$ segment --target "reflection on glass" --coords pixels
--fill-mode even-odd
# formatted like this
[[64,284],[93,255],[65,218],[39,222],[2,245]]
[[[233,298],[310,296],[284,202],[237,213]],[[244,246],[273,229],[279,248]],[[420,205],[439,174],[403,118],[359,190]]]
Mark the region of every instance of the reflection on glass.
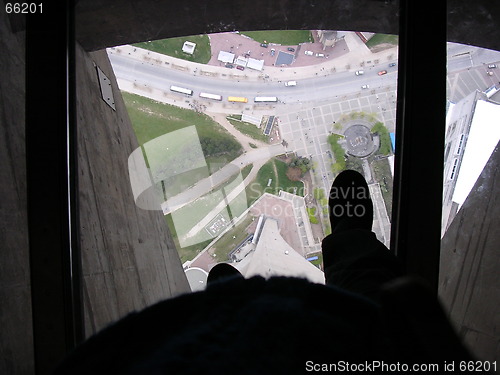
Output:
[[[383,243],[389,246],[397,81],[397,36],[367,33],[325,30],[303,31],[284,31],[236,32],[176,38],[110,48],[108,52],[141,147],[129,157],[129,172],[136,202],[141,208],[163,210],[185,267],[197,268],[207,271],[217,262],[233,262],[242,273],[285,274],[305,277],[321,283],[321,240],[329,234],[328,195],[333,179],[343,169],[356,169],[366,177],[374,204],[374,232]],[[270,241],[276,241],[276,246],[263,248]]]

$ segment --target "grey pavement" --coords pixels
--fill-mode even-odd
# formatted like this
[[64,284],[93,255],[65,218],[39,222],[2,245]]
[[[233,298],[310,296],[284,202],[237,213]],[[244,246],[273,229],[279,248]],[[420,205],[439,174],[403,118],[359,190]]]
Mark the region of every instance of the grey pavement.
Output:
[[343,114],[353,112],[364,112],[368,114],[373,114],[386,125],[390,132],[395,132],[396,110],[396,86],[387,86],[380,92],[371,91],[358,93],[319,103],[314,106],[308,105],[297,106],[295,110],[279,113],[279,125],[281,137],[288,143],[288,148],[296,152],[299,156],[310,157],[316,164],[313,180],[314,185],[322,187],[328,192],[334,177],[330,170],[331,158],[330,147],[326,138],[332,133],[338,132],[342,133],[342,130],[335,130],[333,124],[340,120]]

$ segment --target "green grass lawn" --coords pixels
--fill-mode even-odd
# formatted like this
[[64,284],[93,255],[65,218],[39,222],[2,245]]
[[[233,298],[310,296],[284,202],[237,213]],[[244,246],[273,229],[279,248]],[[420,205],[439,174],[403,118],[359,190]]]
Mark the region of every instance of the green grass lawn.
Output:
[[340,173],[340,172],[346,168],[346,163],[344,157],[345,151],[342,146],[338,144],[338,141],[344,137],[340,135],[334,134],[330,134],[327,139],[329,144],[330,144],[335,161],[332,165],[332,172],[336,174]]
[[[263,134],[262,128],[259,128],[253,124],[246,122],[242,121],[236,117],[236,114],[231,116],[227,116],[227,120],[240,132],[254,139],[267,143],[269,143],[269,138]],[[238,116],[241,118],[241,115]]]
[[191,260],[200,252],[211,242],[211,239],[190,246],[184,247],[180,246],[178,238],[173,221],[171,215],[166,215],[165,219],[168,226],[178,253],[182,263],[187,262],[185,261]]
[[234,228],[230,230],[226,233],[216,242],[212,248],[216,257],[217,262],[223,262],[228,260],[228,254],[248,236],[246,229],[252,222],[254,218],[248,215],[240,221]]
[[[299,181],[292,181],[286,176],[287,164],[273,157],[273,159],[264,164],[258,172],[256,179],[252,183],[248,185],[246,190],[248,206],[252,204],[262,195],[267,192],[268,193],[276,195],[282,190],[302,196],[304,192],[303,183]],[[270,186],[267,186],[270,178],[272,180]]]
[[[172,196],[182,191],[202,178],[206,177],[241,154],[242,150],[239,142],[220,125],[207,116],[193,111],[157,102],[153,100],[129,93],[122,92],[126,107],[139,143],[147,151],[149,166],[155,174],[165,177],[164,184],[167,197]],[[184,247],[180,246],[175,227],[170,215],[167,215],[167,222],[171,231],[179,253],[183,261],[191,259],[208,244],[209,240],[202,238],[196,238],[202,243]],[[195,216],[198,220],[208,213],[199,203],[193,207],[187,207],[183,216],[194,225]],[[218,145],[222,145],[223,151],[230,150],[230,152],[207,154],[203,148],[202,142],[207,142],[212,151]],[[185,172],[170,175],[174,169],[182,167],[182,163],[187,163]],[[171,136],[162,137],[176,130],[175,137]],[[241,194],[243,201],[242,206],[246,205],[245,195]],[[246,168],[243,172],[248,174],[250,169]],[[197,158],[192,155],[202,156]],[[200,155],[200,147],[203,149]],[[183,138],[183,142],[178,141]]]
[[267,30],[263,31],[245,31],[240,33],[247,36],[260,43],[272,43],[284,45],[297,45],[301,43],[314,42],[311,32],[308,30]]
[[[219,124],[210,117],[204,114],[194,111],[158,102],[138,95],[122,92],[123,97],[137,138],[140,145],[168,133],[194,125],[201,141],[205,138],[214,140],[217,143],[224,143],[226,151],[229,147],[232,151],[223,154],[232,159],[242,154],[241,144]],[[221,155],[210,154],[204,156],[208,157]]]
[[319,252],[315,254],[310,254],[308,255],[309,257],[318,256],[318,259],[310,261],[310,263],[314,265],[322,270],[323,270],[323,257],[322,252]]
[[391,153],[392,147],[389,133],[386,127],[380,122],[378,122],[372,127],[371,132],[374,133],[378,133],[380,138],[380,146],[378,152],[379,153],[383,155],[388,155]]
[[399,36],[398,35],[386,34],[376,34],[366,43],[367,47],[372,48],[378,45],[383,44],[387,44],[398,45],[398,40]]
[[308,207],[306,208],[309,218],[310,222],[313,224],[318,224],[319,222],[316,216],[316,207]]
[[[247,172],[249,165],[240,174],[236,175],[227,182],[218,187],[211,192],[170,214],[167,222],[172,233],[175,233],[175,242],[182,261],[191,260],[198,254],[199,250],[204,248],[214,237],[202,227],[194,236],[184,237],[193,227],[207,215],[216,208],[219,203],[224,201],[226,196],[243,180],[243,175]],[[242,214],[247,208],[247,200],[244,190],[239,195],[226,206],[219,210],[215,216],[220,215],[228,222]]]
[[[245,238],[247,233],[243,230],[249,223],[246,217],[242,222],[246,222],[242,228],[241,224],[231,230],[217,241],[214,247],[217,261],[220,262],[227,260],[228,253],[240,242]],[[215,199],[210,204],[210,199],[217,196],[210,197],[206,195],[197,203],[186,206],[185,211],[179,216],[180,222],[176,222],[177,227],[184,225],[188,226],[193,225],[210,211],[211,207],[218,203]],[[199,244],[182,247],[178,240],[173,218],[169,218],[168,222],[172,232],[176,234],[174,239],[182,261],[191,260],[204,248],[213,240],[211,239],[207,240],[203,238],[205,234],[203,229],[202,235],[195,236],[194,240],[201,240]],[[247,209],[247,203],[244,191],[234,200],[229,207],[222,210],[221,214],[228,220],[240,215]],[[248,165],[241,170],[241,178],[236,175],[218,188],[220,189],[224,188],[227,193],[245,178],[250,172],[252,165]],[[236,235],[236,239],[231,238]]]
[[275,163],[278,174],[278,191],[276,191],[276,194],[281,190],[301,196],[305,195],[304,194],[304,184],[300,181],[292,181],[286,176],[286,172],[288,167],[287,164],[279,160],[275,159]]
[[[138,95],[123,92],[122,94],[139,144],[144,147],[147,155],[147,162],[151,169],[153,176],[158,179],[163,179],[167,196],[173,196],[192,185],[197,181],[213,173],[241,154],[242,150],[241,144],[219,124],[207,115],[155,101]],[[175,131],[175,137],[164,136]]]
[[[205,64],[211,59],[211,48],[209,39],[207,35],[194,35],[196,36],[191,36],[172,38],[134,44],[135,46],[166,55],[194,62]],[[193,55],[188,54],[182,51],[182,47],[185,41],[196,43],[196,46]]]

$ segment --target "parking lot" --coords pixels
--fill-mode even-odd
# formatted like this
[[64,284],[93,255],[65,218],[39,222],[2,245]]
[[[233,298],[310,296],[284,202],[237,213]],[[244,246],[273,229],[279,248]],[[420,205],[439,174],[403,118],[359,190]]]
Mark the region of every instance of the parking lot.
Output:
[[[285,55],[294,55],[293,62],[288,66],[293,67],[299,67],[315,65],[327,58],[334,58],[339,57],[349,52],[348,48],[345,41],[341,41],[333,48],[327,48],[327,51],[323,50],[323,46],[317,39],[317,35],[313,32],[315,42],[289,46],[272,44],[267,44],[267,48],[261,47],[261,43],[255,41],[245,36],[235,32],[230,32],[226,33],[212,34],[208,37],[210,37],[212,56],[208,64],[215,66],[224,66],[224,63],[217,60],[219,51],[224,51],[233,53],[237,56],[245,56],[245,54],[252,58],[260,60],[264,60],[264,66],[280,66],[275,65],[281,54],[282,61],[288,61]],[[305,51],[313,52],[311,56],[305,55]],[[316,57],[316,54],[323,54],[325,57]],[[290,48],[294,49],[294,52],[287,50]]]

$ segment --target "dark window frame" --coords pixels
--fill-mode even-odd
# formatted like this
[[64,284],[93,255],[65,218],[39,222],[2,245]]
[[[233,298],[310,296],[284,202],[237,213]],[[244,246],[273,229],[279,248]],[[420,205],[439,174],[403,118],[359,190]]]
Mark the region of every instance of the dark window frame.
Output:
[[[64,7],[65,19],[52,22],[39,15],[29,15],[27,21],[27,80],[26,153],[28,193],[28,211],[35,362],[36,373],[50,373],[54,365],[84,339],[78,225],[77,161],[74,44],[74,3],[68,1],[57,4],[57,15]],[[396,145],[396,155],[391,240],[392,251],[404,262],[409,273],[425,279],[437,293],[439,263],[445,117],[446,73],[446,2],[433,3],[433,9],[430,13],[426,3],[401,0]],[[421,60],[423,47],[432,64],[416,64]],[[433,25],[431,37],[423,34],[428,25]],[[57,89],[48,96],[45,89],[55,85]],[[50,13],[49,3],[43,12]],[[40,220],[40,212],[48,213]]]

